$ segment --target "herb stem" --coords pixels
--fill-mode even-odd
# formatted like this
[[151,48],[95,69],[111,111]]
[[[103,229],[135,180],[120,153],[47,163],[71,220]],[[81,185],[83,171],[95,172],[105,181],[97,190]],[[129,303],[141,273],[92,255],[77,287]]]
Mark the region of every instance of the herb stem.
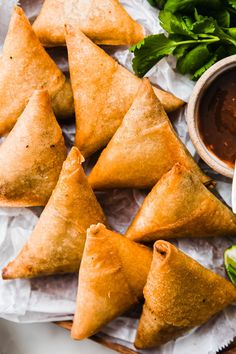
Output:
[[236,14],[236,10],[234,8],[230,7],[226,7],[226,10],[232,13],[232,14]]
[[218,39],[218,37],[214,35],[207,34],[201,33],[203,34],[199,34],[197,35],[201,38],[209,38]]
[[212,43],[220,41],[221,40],[217,37],[215,37],[211,39],[194,40],[181,41],[176,43],[176,46],[190,44],[195,44],[208,43]]

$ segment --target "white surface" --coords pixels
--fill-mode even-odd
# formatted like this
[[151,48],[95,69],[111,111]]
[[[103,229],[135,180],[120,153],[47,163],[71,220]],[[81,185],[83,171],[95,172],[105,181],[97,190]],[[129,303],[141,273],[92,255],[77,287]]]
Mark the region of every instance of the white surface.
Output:
[[80,342],[74,341],[70,338],[70,332],[51,324],[17,324],[4,320],[0,320],[0,354],[110,354],[117,353],[89,340],[85,340]]

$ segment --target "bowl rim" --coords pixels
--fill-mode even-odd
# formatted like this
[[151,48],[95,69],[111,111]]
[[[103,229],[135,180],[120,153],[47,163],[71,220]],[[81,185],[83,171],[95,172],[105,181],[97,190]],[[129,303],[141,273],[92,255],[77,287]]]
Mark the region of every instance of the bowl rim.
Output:
[[201,158],[214,170],[222,175],[223,175],[232,179],[234,174],[234,168],[230,167],[207,148],[200,135],[198,127],[198,110],[200,101],[206,90],[216,78],[222,74],[222,73],[235,67],[236,69],[236,55],[232,55],[221,60],[216,63],[205,72],[197,82],[194,88],[189,101],[187,108],[187,121],[189,133],[192,142]]

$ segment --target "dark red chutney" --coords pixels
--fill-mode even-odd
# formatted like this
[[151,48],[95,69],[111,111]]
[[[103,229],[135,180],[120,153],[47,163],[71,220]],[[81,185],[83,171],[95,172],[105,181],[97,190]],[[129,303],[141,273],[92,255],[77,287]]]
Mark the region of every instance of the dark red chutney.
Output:
[[232,69],[225,72],[212,82],[204,94],[200,101],[198,123],[200,135],[207,148],[230,167],[234,167],[236,158],[236,69]]

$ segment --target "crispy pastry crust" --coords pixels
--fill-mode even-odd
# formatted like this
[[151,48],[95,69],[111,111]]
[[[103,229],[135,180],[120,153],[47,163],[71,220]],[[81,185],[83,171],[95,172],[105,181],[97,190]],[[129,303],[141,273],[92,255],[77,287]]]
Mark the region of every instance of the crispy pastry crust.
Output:
[[99,224],[91,226],[87,233],[87,237],[79,274],[79,280],[76,310],[72,330],[72,338],[81,340],[94,334],[103,326],[113,319],[126,311],[131,307],[137,303],[142,296],[143,289],[146,282],[148,272],[150,268],[152,257],[152,251],[146,247],[133,242],[120,235],[106,229],[104,225]]
[[154,93],[151,85],[147,79],[144,79],[140,86],[139,90],[133,103],[123,120],[120,126],[105,149],[103,151],[97,163],[93,169],[89,177],[89,181],[94,189],[119,188],[148,188],[153,187],[163,174],[170,170],[175,163],[179,162],[199,176],[202,182],[207,182],[211,179],[203,173],[193,159],[188,151],[177,136],[160,102]]
[[[69,25],[66,25],[66,38],[68,50],[70,72],[75,104],[76,118],[76,134],[75,143],[85,157],[91,154],[107,144],[121,123],[125,115],[129,109],[136,95],[142,81],[126,69],[120,65],[111,57],[95,44],[91,41],[80,31]],[[176,109],[183,105],[182,101],[171,94],[155,88],[155,93],[159,98],[167,111]]]
[[152,242],[158,239],[166,239],[180,237],[203,237],[236,235],[236,216],[204,186],[196,175],[177,163],[168,173],[164,175],[158,183],[154,187],[147,197],[127,231],[126,236],[134,241],[143,242]]
[[71,23],[78,28],[96,43],[106,45],[131,45],[136,43],[144,38],[144,30],[141,25],[132,19],[117,0],[45,0],[40,13],[33,25],[33,28],[41,42],[45,46],[60,46],[65,44],[64,23]]
[[0,206],[21,207],[38,206],[46,204],[57,182],[63,162],[66,157],[66,149],[61,129],[57,122],[52,110],[49,96],[47,90],[38,90],[33,93],[28,104],[11,132],[0,146]]
[[[35,34],[29,22],[21,8],[15,7],[10,23],[9,29],[5,41],[1,58],[0,73],[0,137],[10,131],[20,115],[23,111],[30,97],[36,89],[47,89],[52,100],[53,107],[59,116],[71,115],[73,111],[73,100],[71,90],[66,83],[66,78],[42,46]],[[61,95],[65,98],[59,104],[57,96],[61,91],[67,94]]]
[[66,160],[63,165],[62,171],[56,187],[33,232],[28,241],[17,258],[6,267],[3,271],[3,279],[26,278],[35,277],[60,273],[77,272],[81,261],[86,235],[86,230],[93,222],[105,222],[105,217],[101,208],[88,182],[82,167],[83,157],[80,153],[77,148],[73,147]]
[[202,325],[213,316],[231,303],[236,300],[236,289],[231,283],[220,276],[207,269],[166,241],[157,241],[154,246],[153,260],[147,282],[144,289],[145,302],[142,315],[139,324],[135,344],[136,347],[141,349],[154,347],[162,345],[171,340],[175,339],[193,328]]

